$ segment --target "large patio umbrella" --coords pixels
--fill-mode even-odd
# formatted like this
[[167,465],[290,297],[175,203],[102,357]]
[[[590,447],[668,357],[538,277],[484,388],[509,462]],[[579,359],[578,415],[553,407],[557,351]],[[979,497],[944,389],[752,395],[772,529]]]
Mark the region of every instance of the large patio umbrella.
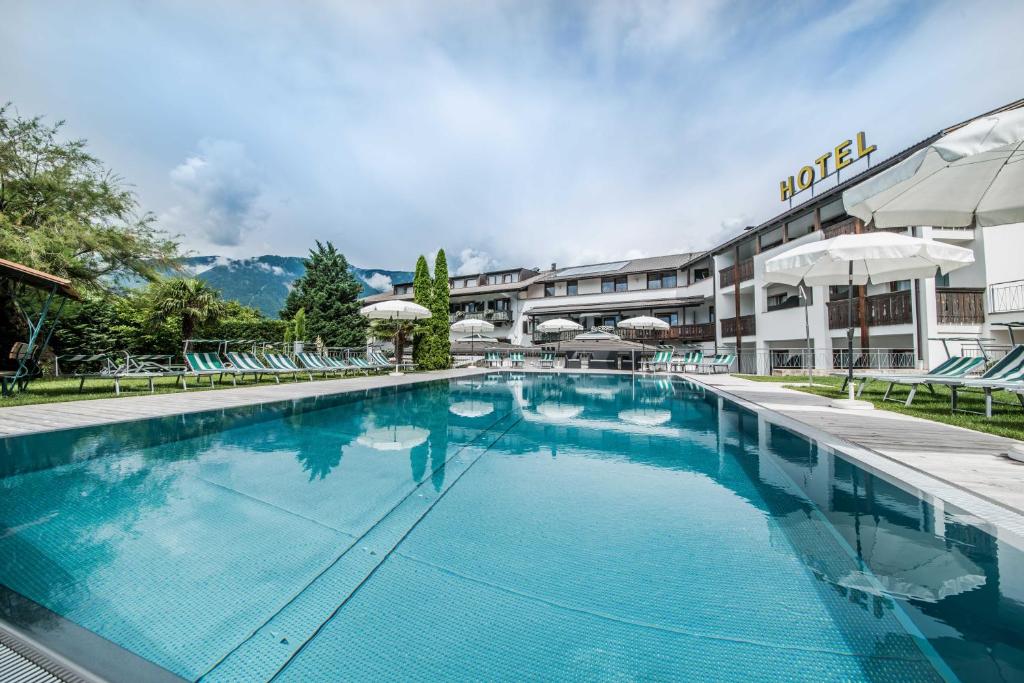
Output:
[[[369,319],[382,320],[418,320],[432,317],[429,309],[412,302],[400,300],[388,300],[363,307],[359,311],[361,315]],[[403,374],[398,370],[400,359],[396,351],[395,368],[391,375],[399,376]]]
[[[570,331],[579,331],[585,329],[578,323],[567,319],[558,318],[545,321],[537,325],[536,330],[543,333],[560,333]],[[561,340],[560,336],[557,345],[560,351]]]
[[[617,327],[623,329],[643,330],[647,331],[666,330],[671,326],[665,321],[649,316],[639,316],[637,317],[627,318],[622,320],[617,323]],[[643,338],[640,344],[644,344]]]
[[470,353],[473,353],[475,340],[474,337],[494,330],[494,325],[488,321],[476,319],[464,319],[451,324],[451,332],[458,334],[466,334],[470,336],[458,341],[470,341],[471,347]]
[[901,280],[934,277],[937,272],[946,273],[974,262],[972,250],[935,241],[886,232],[873,232],[860,234],[846,235],[801,245],[765,261],[765,276],[767,281],[793,285],[848,285],[848,375],[849,399],[845,402],[833,402],[835,407],[852,408],[871,408],[870,402],[853,400],[853,285],[875,284]]
[[942,227],[988,226],[1024,222],[1024,107],[978,119],[940,139],[888,170],[844,192],[843,199],[847,212],[881,228],[924,225]]

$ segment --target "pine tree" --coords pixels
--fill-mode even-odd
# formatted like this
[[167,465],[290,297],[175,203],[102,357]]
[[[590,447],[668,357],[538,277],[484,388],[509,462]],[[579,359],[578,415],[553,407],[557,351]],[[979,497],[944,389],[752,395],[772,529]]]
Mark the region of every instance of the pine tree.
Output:
[[[433,286],[426,258],[421,254],[416,262],[413,286],[415,303],[430,309],[432,308]],[[432,325],[429,319],[415,325],[413,344],[413,361],[418,365],[425,365],[425,356],[429,354],[429,350],[432,346],[431,339]]]
[[358,313],[361,306],[358,299],[363,287],[351,273],[347,259],[328,241],[325,245],[318,241],[305,262],[305,274],[295,282],[281,314],[282,319],[291,319],[300,308],[305,310],[307,335],[312,338],[321,337],[327,346],[360,347],[365,345],[368,322]]
[[432,351],[433,369],[448,368],[451,363],[451,346],[449,332],[450,287],[445,251],[441,248],[436,256],[433,277],[433,294],[431,304],[433,335],[435,347]]

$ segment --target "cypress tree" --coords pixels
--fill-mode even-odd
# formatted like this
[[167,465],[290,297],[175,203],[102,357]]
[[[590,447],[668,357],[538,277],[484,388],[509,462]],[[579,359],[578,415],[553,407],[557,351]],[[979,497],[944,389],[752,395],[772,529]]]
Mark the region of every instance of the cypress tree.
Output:
[[286,302],[282,317],[290,318],[301,309],[305,309],[306,332],[310,338],[320,337],[327,346],[358,347],[365,346],[368,321],[359,314],[360,305],[358,299],[363,287],[352,273],[345,257],[328,241],[325,245],[317,241],[316,246],[305,261],[305,274],[295,282]]
[[432,359],[435,363],[434,369],[448,368],[451,363],[451,348],[449,328],[450,287],[446,257],[444,250],[439,248],[435,261],[433,277],[433,293],[431,310],[432,314],[433,339],[436,346],[432,351]]
[[[414,290],[414,301],[418,304],[432,310],[433,286],[426,258],[421,254],[416,262],[413,286]],[[415,325],[413,344],[413,360],[418,366],[425,365],[431,346],[432,320],[425,320]]]

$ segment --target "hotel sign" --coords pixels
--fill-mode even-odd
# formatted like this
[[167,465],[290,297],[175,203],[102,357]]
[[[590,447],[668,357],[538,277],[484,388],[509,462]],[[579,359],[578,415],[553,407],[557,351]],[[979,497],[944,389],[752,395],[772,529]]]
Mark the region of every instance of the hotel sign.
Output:
[[846,140],[835,146],[833,150],[827,152],[816,159],[813,165],[805,165],[795,174],[780,182],[780,197],[782,201],[792,200],[794,196],[810,188],[815,184],[851,165],[862,158],[867,157],[878,148],[873,145],[868,146],[864,132],[857,132],[855,140]]

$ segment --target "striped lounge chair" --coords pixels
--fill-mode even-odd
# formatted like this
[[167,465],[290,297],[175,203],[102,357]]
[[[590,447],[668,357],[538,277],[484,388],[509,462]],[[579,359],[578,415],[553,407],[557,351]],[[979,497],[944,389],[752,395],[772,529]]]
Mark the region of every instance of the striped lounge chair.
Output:
[[[121,379],[140,379],[148,381],[150,392],[154,393],[154,379],[163,376],[161,373],[133,368],[128,364],[120,365],[111,355],[104,353],[98,354],[80,354],[59,356],[55,360],[55,376],[75,378],[80,380],[79,393],[83,392],[85,380],[92,380],[113,381],[115,395],[119,395],[121,388]],[[64,370],[60,369],[63,363]]]
[[318,354],[310,352],[302,352],[295,355],[299,361],[305,368],[311,372],[321,373],[325,377],[330,374],[337,374],[344,371],[343,369],[333,364],[329,363],[322,357]]
[[697,367],[698,371],[711,373],[728,372],[735,361],[736,354],[726,353],[716,354],[711,359],[703,359]]
[[1024,386],[1024,345],[1015,345],[1009,353],[990,367],[984,374],[977,378],[935,378],[928,380],[928,384],[947,385],[951,391],[951,410],[965,412],[959,408],[959,391],[963,389],[982,389],[985,396],[985,409],[984,413],[987,418],[992,418],[993,392],[999,390],[1017,392],[1018,398],[1024,407],[1024,395],[1017,391]]
[[909,393],[904,402],[905,407],[910,407],[919,387],[924,386],[934,393],[933,385],[929,381],[935,379],[958,379],[966,377],[970,372],[980,369],[984,362],[984,358],[980,356],[952,356],[938,366],[927,373],[902,375],[894,374],[879,374],[865,375],[857,393],[858,399],[867,385],[874,381],[887,382],[888,386],[881,400],[891,400],[898,401],[898,399],[890,399],[890,395],[895,385],[903,385],[911,387]]
[[280,384],[280,374],[292,374],[294,377],[297,371],[285,370],[269,367],[257,358],[254,353],[240,352],[227,352],[227,358],[232,367],[242,372],[249,373],[255,373],[257,380],[263,375],[268,375],[273,376],[276,382]]
[[654,372],[658,371],[658,367],[663,367],[665,371],[669,370],[671,366],[673,354],[673,350],[658,350],[651,359],[647,360],[645,365],[645,369]]
[[525,358],[523,352],[511,352],[509,355],[510,366],[513,368],[523,368],[525,364]]
[[554,368],[555,362],[555,354],[550,352],[545,352],[541,354],[540,363],[540,367],[548,369]]
[[484,362],[487,367],[501,367],[502,362],[500,354],[497,352],[490,351],[485,353]]
[[198,378],[206,376],[210,377],[210,386],[214,387],[214,377],[218,375],[222,382],[225,375],[231,376],[232,384],[237,386],[237,375],[241,373],[235,369],[226,367],[222,362],[217,354],[213,352],[188,352],[184,354],[187,368],[187,372],[182,374],[182,381],[183,389],[187,389],[185,378],[186,374]]
[[698,350],[696,351],[688,351],[681,356],[674,359],[671,364],[673,367],[681,371],[685,372],[688,367],[692,366],[695,372],[703,359],[703,352]]
[[263,354],[267,366],[276,369],[287,372],[294,372],[296,377],[301,373],[307,374],[310,381],[312,380],[312,372],[307,369],[299,368],[291,358],[284,354],[280,354],[269,352]]

